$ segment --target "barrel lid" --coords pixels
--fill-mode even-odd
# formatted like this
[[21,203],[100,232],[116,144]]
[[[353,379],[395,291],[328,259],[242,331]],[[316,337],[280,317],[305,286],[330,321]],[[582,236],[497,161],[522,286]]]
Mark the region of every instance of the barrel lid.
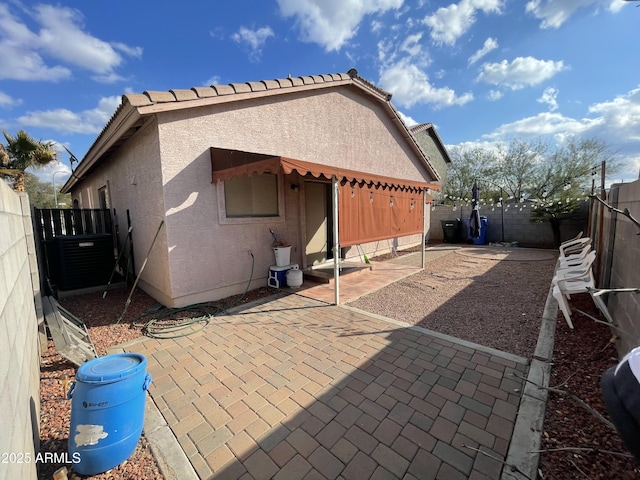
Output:
[[76,374],[76,380],[87,383],[108,383],[120,380],[126,378],[146,369],[147,361],[143,355],[135,353],[124,353],[122,354],[114,354],[94,359],[87,362],[80,366]]

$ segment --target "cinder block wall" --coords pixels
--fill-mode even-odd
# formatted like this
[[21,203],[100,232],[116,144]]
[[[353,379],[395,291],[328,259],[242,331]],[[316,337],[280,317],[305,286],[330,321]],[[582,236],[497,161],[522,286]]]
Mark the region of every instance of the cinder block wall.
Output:
[[[483,205],[480,209],[480,215],[487,217],[488,224],[487,233],[487,242],[505,242],[518,242],[521,247],[553,248],[553,236],[551,226],[547,223],[532,223],[530,219],[532,210],[530,206],[526,206],[511,204],[503,212],[501,208]],[[458,219],[462,221],[468,220],[471,212],[471,205],[457,206],[455,211],[451,205],[434,205],[432,209],[430,219],[430,241],[443,241],[442,220]],[[574,237],[582,230],[586,235],[587,224],[586,215],[587,205],[583,205],[584,219],[561,222],[561,235],[562,241]],[[463,239],[466,240],[466,231]]]
[[[640,287],[640,271],[638,267],[638,258],[640,258],[640,228],[632,223],[630,219],[623,215],[613,212],[609,212],[605,207],[604,212],[602,251],[608,254],[603,262],[601,270],[599,287],[619,288]],[[615,322],[625,333],[620,334],[621,341],[617,347],[621,357],[634,348],[640,345],[640,294],[632,293],[609,294],[607,304]],[[627,209],[636,220],[640,220],[640,180],[630,183],[620,184],[612,186],[608,202],[618,209],[623,211]]]
[[39,284],[29,203],[27,194],[15,194],[4,182],[0,181],[0,416],[0,456],[9,463],[0,464],[0,479],[28,479],[36,478],[35,456],[39,448],[39,411],[40,405],[39,382],[40,376],[38,338],[38,320],[35,298],[39,298]]

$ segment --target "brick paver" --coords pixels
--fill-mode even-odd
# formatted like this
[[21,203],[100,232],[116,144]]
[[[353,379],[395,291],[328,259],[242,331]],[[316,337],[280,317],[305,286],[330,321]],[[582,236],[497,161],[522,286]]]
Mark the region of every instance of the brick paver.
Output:
[[202,331],[189,337],[159,341],[145,338],[130,349],[146,355],[153,380],[149,391],[202,479],[349,479],[497,478],[502,464],[477,450],[504,458],[518,409],[519,395],[528,366],[524,360],[480,347],[459,344],[455,340],[381,319],[372,315],[298,295],[289,295],[247,308],[232,315],[218,317]]

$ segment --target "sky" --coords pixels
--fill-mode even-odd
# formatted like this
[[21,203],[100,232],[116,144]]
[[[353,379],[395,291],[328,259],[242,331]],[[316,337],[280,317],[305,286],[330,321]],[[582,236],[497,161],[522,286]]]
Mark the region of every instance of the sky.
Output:
[[0,1],[0,128],[14,135],[21,128],[38,140],[54,142],[60,162],[37,173],[41,180],[61,185],[70,175],[69,157],[63,146],[81,160],[113,114],[123,94],[157,90],[184,89],[199,86],[341,72],[356,68],[359,75],[394,95],[391,101],[407,125],[432,122],[446,146],[490,146],[513,139],[544,139],[554,146],[572,139],[598,139],[606,143],[624,166],[610,181],[634,181],[640,169],[640,2],[615,0],[278,0],[150,2],[65,0],[52,3]]

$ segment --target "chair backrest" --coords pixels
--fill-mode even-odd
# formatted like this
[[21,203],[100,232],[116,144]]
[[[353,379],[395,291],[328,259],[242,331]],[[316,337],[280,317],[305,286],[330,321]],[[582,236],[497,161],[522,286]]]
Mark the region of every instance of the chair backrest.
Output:
[[563,257],[573,254],[578,253],[583,250],[586,245],[590,247],[591,243],[591,237],[584,237],[579,239],[578,239],[566,244],[559,246],[560,256]]
[[561,246],[575,241],[576,240],[580,239],[582,237],[583,231],[580,231],[577,235],[577,236],[571,239],[561,242]]
[[566,257],[565,259],[561,259],[559,269],[566,270],[585,270],[591,267],[596,257],[596,250],[591,250],[582,257],[574,256]]

